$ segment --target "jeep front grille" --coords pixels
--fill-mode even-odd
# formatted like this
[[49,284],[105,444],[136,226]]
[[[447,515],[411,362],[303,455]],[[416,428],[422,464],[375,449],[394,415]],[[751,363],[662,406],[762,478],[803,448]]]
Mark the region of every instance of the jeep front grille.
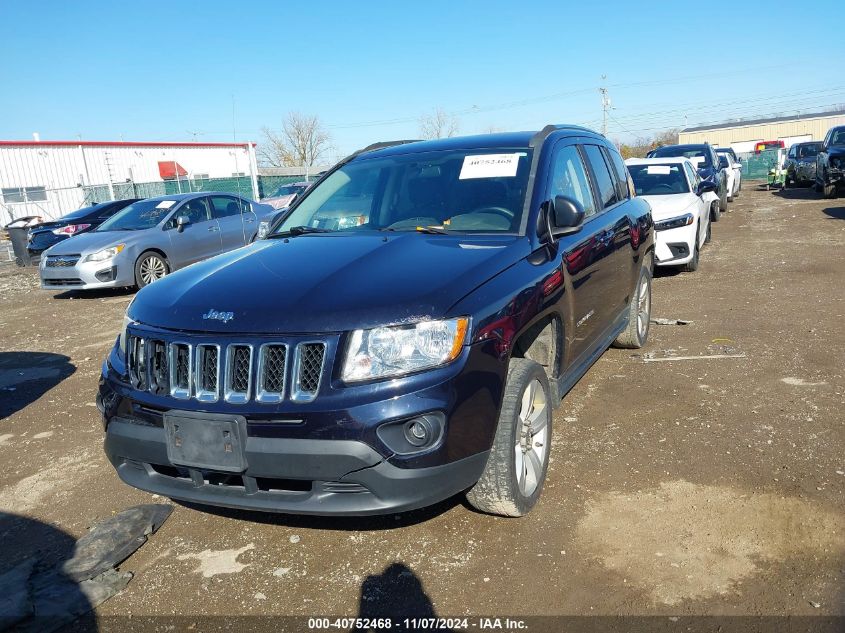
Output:
[[216,402],[219,398],[220,351],[218,346],[214,345],[198,345],[196,348],[196,367],[195,371],[196,381],[196,398],[201,401],[206,402]]
[[305,402],[313,400],[319,389],[325,352],[325,344],[321,342],[310,342],[298,344],[296,352],[295,367],[295,381],[292,396],[293,401]]
[[261,402],[279,402],[284,398],[285,380],[287,369],[287,346],[282,344],[266,344],[261,346],[259,353],[258,370],[258,384],[256,392],[256,399]]
[[235,343],[224,346],[208,343],[192,344],[176,341],[168,342],[157,338],[147,338],[131,334],[127,338],[127,367],[130,383],[133,388],[159,395],[169,395],[180,400],[195,399],[201,402],[215,402],[222,398],[230,404],[242,404],[253,400],[267,404],[279,403],[286,400],[301,403],[313,401],[319,392],[325,367],[326,343],[321,341],[311,341],[294,344],[270,342],[259,345]]
[[150,392],[158,394],[168,394],[170,381],[169,376],[168,350],[165,342],[158,340],[152,340],[148,342],[149,348],[149,372]]
[[250,399],[250,384],[252,376],[252,347],[248,345],[234,344],[228,346],[227,350],[224,397],[226,401],[233,403],[244,403]]
[[191,384],[192,380],[191,353],[191,347],[185,343],[173,343],[170,345],[171,383],[171,388],[170,392],[172,396],[181,399],[189,399],[192,394]]

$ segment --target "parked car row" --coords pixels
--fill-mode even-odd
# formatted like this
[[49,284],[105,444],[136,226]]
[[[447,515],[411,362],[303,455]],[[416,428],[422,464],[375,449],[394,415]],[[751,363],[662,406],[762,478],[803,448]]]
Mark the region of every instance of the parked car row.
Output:
[[142,288],[175,270],[245,245],[254,240],[260,221],[274,211],[271,206],[253,202],[229,193],[203,192],[108,203],[82,209],[50,223],[31,228],[30,250],[41,254],[40,266],[41,286],[46,289],[88,289],[131,286]]
[[845,187],[845,126],[838,126],[830,129],[826,135],[819,149],[816,159],[816,167],[815,182],[817,190],[822,193],[825,198],[832,198],[841,193]]

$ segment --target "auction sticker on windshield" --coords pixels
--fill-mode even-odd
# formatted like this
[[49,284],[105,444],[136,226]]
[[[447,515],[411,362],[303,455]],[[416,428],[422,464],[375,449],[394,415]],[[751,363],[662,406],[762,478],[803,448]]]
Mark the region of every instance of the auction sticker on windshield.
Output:
[[668,175],[672,172],[670,166],[666,165],[649,165],[647,168],[647,173],[650,175]]
[[503,177],[515,177],[517,170],[520,156],[525,156],[525,154],[515,153],[513,154],[497,154],[477,155],[465,156],[459,178],[460,179],[488,178]]
[[168,209],[174,205],[176,201],[172,200],[164,200],[166,201],[162,201],[156,205],[156,208],[164,209]]

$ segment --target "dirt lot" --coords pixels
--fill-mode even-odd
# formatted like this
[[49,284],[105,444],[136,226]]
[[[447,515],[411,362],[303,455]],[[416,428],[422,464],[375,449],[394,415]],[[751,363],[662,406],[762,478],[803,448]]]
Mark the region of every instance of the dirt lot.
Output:
[[[654,316],[692,320],[688,325],[654,326],[643,353],[610,349],[570,393],[556,414],[551,469],[541,503],[526,519],[503,519],[476,514],[456,499],[416,513],[365,520],[318,519],[203,510],[178,504],[164,527],[121,567],[136,574],[126,590],[98,608],[98,614],[229,614],[386,615],[436,613],[440,615],[619,614],[845,614],[845,200],[823,201],[810,191],[764,192],[748,186],[717,225],[696,274],[659,274],[654,285]],[[40,291],[35,271],[0,268],[0,511],[29,517],[54,533],[81,537],[92,523],[152,497],[121,484],[101,452],[102,428],[94,400],[99,367],[117,333],[131,292],[76,294]],[[36,548],[62,555],[57,541],[7,526],[0,555],[0,573]],[[713,355],[726,358],[659,362],[663,357]]]

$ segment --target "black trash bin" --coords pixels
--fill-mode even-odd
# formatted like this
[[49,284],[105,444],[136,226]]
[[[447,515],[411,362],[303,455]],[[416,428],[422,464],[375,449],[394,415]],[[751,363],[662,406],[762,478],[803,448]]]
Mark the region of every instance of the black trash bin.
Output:
[[5,227],[11,240],[17,266],[29,266],[32,262],[27,250],[29,227]]

